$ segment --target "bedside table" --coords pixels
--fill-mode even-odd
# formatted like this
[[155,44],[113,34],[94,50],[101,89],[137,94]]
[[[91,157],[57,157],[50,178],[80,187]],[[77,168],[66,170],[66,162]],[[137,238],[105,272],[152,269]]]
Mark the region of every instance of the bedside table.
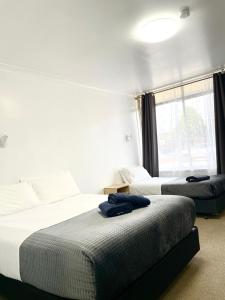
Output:
[[115,184],[104,188],[104,194],[116,193],[120,193],[129,192],[129,184],[121,183],[123,184]]

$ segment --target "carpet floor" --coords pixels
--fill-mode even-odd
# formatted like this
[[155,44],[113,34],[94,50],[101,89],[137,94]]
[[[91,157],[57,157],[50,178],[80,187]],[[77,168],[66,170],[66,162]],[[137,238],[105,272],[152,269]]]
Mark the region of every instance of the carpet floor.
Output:
[[225,300],[225,211],[221,216],[207,219],[198,217],[196,223],[199,229],[200,245],[201,249],[198,253],[187,266],[161,297],[160,300],[202,300],[200,299],[209,300]]
[[[199,227],[200,242],[201,250],[192,260],[178,276],[160,298],[160,300],[225,300],[225,212],[219,217],[207,219],[197,217],[196,225]],[[27,297],[22,295],[18,296],[19,288],[16,286],[10,286],[8,289],[3,283],[4,287],[0,285],[0,300],[27,300]],[[32,297],[28,300],[35,300],[38,298]],[[11,293],[8,292],[10,288]]]

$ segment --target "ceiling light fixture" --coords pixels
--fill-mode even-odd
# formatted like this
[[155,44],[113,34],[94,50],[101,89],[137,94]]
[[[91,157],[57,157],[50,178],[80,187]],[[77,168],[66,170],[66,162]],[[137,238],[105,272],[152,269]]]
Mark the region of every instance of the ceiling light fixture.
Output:
[[189,7],[183,7],[180,11],[180,15],[178,16],[164,16],[166,15],[156,18],[152,18],[146,21],[138,26],[135,31],[135,36],[138,40],[149,43],[157,43],[168,39],[175,35],[177,33],[181,26],[182,19],[184,19],[190,16],[190,11]]
[[174,35],[175,35],[179,28],[179,20],[171,18],[162,18],[158,19],[150,20],[138,28],[137,32],[137,36],[141,41],[151,43],[155,43],[163,41],[168,39]]

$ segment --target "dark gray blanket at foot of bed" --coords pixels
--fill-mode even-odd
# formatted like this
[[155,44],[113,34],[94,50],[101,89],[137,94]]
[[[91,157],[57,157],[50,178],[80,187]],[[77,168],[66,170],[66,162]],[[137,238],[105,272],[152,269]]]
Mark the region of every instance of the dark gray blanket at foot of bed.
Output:
[[199,199],[207,199],[214,198],[219,196],[225,192],[225,175],[214,175],[209,177],[211,178],[208,180],[203,181],[199,182],[186,182],[185,178],[177,178],[172,180],[165,184],[162,184],[161,189],[162,194],[165,195],[181,195],[192,198]]
[[195,209],[193,200],[180,196],[151,196],[151,206],[138,209],[129,214],[111,218],[105,218],[95,209],[66,221],[34,233],[24,241],[20,248],[20,272],[22,281],[50,293],[67,298],[83,300],[110,300],[118,295],[159,260],[180,241],[190,233],[194,224],[195,216]]

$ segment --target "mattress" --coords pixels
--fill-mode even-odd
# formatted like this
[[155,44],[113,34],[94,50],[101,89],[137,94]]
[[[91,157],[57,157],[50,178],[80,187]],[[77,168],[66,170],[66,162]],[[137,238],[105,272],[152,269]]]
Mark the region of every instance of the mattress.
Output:
[[130,185],[130,193],[147,195],[152,194],[177,195],[181,195],[192,198],[199,199],[211,199],[219,196],[225,192],[225,175],[214,175],[210,177],[210,180],[199,182],[192,182],[190,183],[186,182],[185,178],[155,177],[146,181],[136,183]]
[[103,300],[112,299],[121,292],[159,260],[181,240],[191,232],[195,218],[195,209],[193,200],[180,196],[150,196],[151,206],[144,208],[138,209],[129,214],[111,218],[104,218],[96,208],[99,202],[104,201],[106,196],[79,195],[73,198],[36,208],[0,219],[0,242],[0,271],[3,275],[23,281],[47,292],[70,299],[87,300]]

